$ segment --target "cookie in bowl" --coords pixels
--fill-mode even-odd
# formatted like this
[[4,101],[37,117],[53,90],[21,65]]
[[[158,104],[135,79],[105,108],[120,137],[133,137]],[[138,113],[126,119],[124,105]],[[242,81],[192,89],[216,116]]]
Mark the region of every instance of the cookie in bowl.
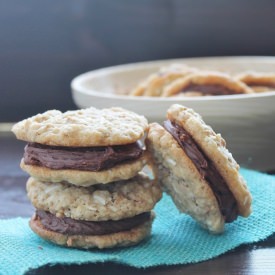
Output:
[[165,66],[160,68],[159,71],[150,75],[136,87],[131,91],[130,95],[137,96],[162,96],[165,88],[167,86],[171,83],[177,79],[182,78],[192,73],[194,73],[198,71],[196,68],[190,67],[184,64],[170,64],[172,65]]
[[252,94],[253,90],[245,84],[238,80],[236,80],[230,76],[224,73],[216,72],[206,72],[202,72],[194,73],[187,76],[174,81],[169,85],[164,88],[163,95],[164,97],[179,96],[190,96],[188,97],[197,96],[215,96],[224,95],[247,94]]
[[275,91],[275,74],[273,73],[269,73],[251,72],[245,72],[235,77],[240,81],[241,81],[251,88],[255,92],[257,93],[269,91]]
[[196,113],[191,109],[177,104],[170,106],[167,112],[167,119],[162,127],[159,123],[152,123],[149,128],[148,136],[146,142],[148,149],[152,154],[155,162],[156,172],[161,186],[172,198],[179,210],[190,215],[201,225],[212,233],[219,233],[223,232],[225,223],[233,222],[239,216],[248,217],[251,211],[251,196],[246,184],[239,172],[239,166],[226,148],[226,144],[224,140],[220,135],[215,133],[211,127],[205,124],[200,115]]

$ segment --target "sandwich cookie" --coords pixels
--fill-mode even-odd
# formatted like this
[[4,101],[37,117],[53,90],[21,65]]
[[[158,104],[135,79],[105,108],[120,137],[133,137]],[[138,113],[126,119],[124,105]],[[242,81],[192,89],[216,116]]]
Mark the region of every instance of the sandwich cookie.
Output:
[[165,87],[177,79],[182,78],[191,73],[193,73],[199,71],[195,68],[189,67],[183,64],[171,64],[171,65],[163,67],[160,68],[159,71],[150,75],[132,91],[130,95],[139,96],[162,96]]
[[66,182],[80,186],[88,186],[100,183],[109,183],[115,181],[128,179],[134,177],[143,167],[146,163],[146,155],[139,141],[144,135],[148,127],[147,121],[144,117],[121,108],[114,108],[98,110],[92,107],[87,109],[72,111],[68,111],[64,113],[56,110],[51,110],[24,120],[14,125],[12,129],[18,139],[23,140],[28,142],[25,148],[25,153],[20,165],[22,169],[38,180],[50,182]]
[[273,73],[263,73],[251,72],[247,72],[241,74],[236,77],[239,81],[241,81],[247,85],[254,90],[255,93],[270,91],[275,91],[275,74]]
[[170,107],[167,113],[167,119],[162,126],[156,123],[151,124],[146,142],[148,150],[152,153],[155,163],[155,169],[162,187],[172,198],[179,210],[190,215],[204,227],[213,233],[221,233],[224,229],[224,224],[231,222],[237,219],[238,215],[248,217],[251,211],[251,196],[244,180],[239,172],[239,166],[226,148],[226,144],[224,140],[220,135],[215,133],[210,126],[206,125],[200,116],[191,109],[175,104]]
[[217,72],[197,72],[199,73],[188,74],[185,78],[181,78],[173,82],[165,88],[163,92],[163,96],[167,97],[174,96],[210,96],[242,94],[250,94],[254,91],[246,85],[240,81],[233,78],[226,74]]
[[41,237],[56,244],[70,247],[85,248],[108,248],[118,246],[125,246],[134,245],[150,235],[154,214],[151,210],[160,199],[162,195],[159,185],[155,181],[151,180],[144,173],[140,173],[133,178],[126,181],[120,181],[109,184],[100,184],[87,187],[79,187],[71,185],[67,183],[56,183],[54,184],[40,181],[31,177],[27,183],[27,193],[30,200],[37,210],[30,221],[30,226],[33,231]]

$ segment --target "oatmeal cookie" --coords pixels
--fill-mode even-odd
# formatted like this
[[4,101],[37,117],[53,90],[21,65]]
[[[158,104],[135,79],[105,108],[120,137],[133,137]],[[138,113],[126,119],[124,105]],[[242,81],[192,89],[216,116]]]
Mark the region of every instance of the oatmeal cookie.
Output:
[[204,227],[214,233],[221,233],[224,229],[224,223],[234,221],[238,215],[246,217],[251,213],[251,196],[246,184],[239,172],[239,166],[226,148],[225,140],[219,135],[215,133],[211,127],[205,124],[201,117],[191,109],[175,104],[170,107],[167,113],[168,120],[165,122],[163,127],[156,123],[151,124],[146,142],[149,151],[153,154],[159,176],[160,183],[163,187],[172,197],[179,210],[188,214],[194,218]]
[[38,235],[44,239],[54,243],[58,245],[70,247],[81,248],[85,249],[96,248],[102,249],[107,248],[118,247],[122,247],[135,245],[143,240],[150,235],[151,231],[152,224],[154,217],[152,213],[148,221],[128,230],[109,234],[99,235],[71,235],[59,233],[48,229],[44,227],[40,220],[34,215],[29,223],[32,230]]
[[65,113],[55,110],[46,111],[45,113],[36,115],[19,122],[13,126],[12,130],[18,139],[30,142],[53,146],[81,147],[122,145],[136,142],[144,135],[148,127],[147,121],[145,117],[119,107],[115,107],[101,110],[91,107],[86,109],[65,112]]
[[56,183],[57,182],[65,182],[73,184],[73,185],[86,187],[97,184],[105,184],[120,180],[126,180],[134,177],[137,173],[143,169],[147,162],[145,156],[144,156],[136,160],[117,165],[111,168],[100,171],[84,171],[72,169],[52,169],[45,167],[34,165],[29,165],[25,164],[22,158],[20,165],[21,169],[25,171],[30,175],[40,181]]
[[198,71],[197,69],[190,67],[187,66],[183,64],[173,64],[160,68],[160,70],[156,73],[149,75],[147,79],[145,80],[140,84],[132,91],[130,95],[139,96],[162,96],[163,91],[165,87],[177,79],[184,77],[187,75]]
[[114,181],[127,179],[133,177],[143,168],[146,163],[146,159],[141,140],[147,131],[148,125],[146,118],[121,108],[114,108],[99,110],[92,107],[87,109],[73,111],[69,111],[64,113],[54,110],[43,113],[24,120],[14,125],[12,129],[18,139],[24,140],[28,142],[25,147],[24,154],[21,164],[21,168],[34,177],[43,181],[61,182],[63,181],[82,186],[87,186],[99,183],[108,183]]
[[223,73],[215,72],[200,72],[196,73],[190,74],[188,76],[179,79],[166,86],[163,92],[163,97],[168,97],[177,95],[184,96],[194,96],[219,95],[242,94],[248,94],[253,93],[253,90],[246,85],[240,81],[236,80],[228,75]]
[[55,183],[41,182],[31,177],[27,183],[27,193],[30,200],[35,208],[47,211],[59,217],[67,217],[78,220],[96,221],[117,220],[134,216],[152,209],[156,203],[160,200],[162,193],[159,186],[155,180],[150,180],[145,174],[141,173],[135,177],[126,181],[120,181],[105,185],[100,184],[89,187],[78,187],[64,183]]
[[273,73],[265,73],[249,72],[245,72],[235,77],[240,81],[241,81],[247,85],[254,90],[255,93],[270,91],[275,91],[275,74]]

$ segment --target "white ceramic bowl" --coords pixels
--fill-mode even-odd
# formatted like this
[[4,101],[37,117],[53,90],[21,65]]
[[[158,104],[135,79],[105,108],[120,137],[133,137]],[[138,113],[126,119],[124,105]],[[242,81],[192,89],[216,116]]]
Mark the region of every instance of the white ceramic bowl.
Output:
[[212,57],[210,58],[193,58],[146,62],[110,67],[92,71],[81,75],[72,80],[71,86],[73,98],[78,107],[83,108],[91,106],[99,108],[118,106],[134,111],[147,117],[150,122],[156,121],[161,123],[165,118],[166,110],[174,103],[178,103],[193,108],[196,112],[200,113],[207,124],[211,125],[215,131],[221,133],[227,142],[227,146],[237,161],[242,165],[246,167],[261,170],[275,170],[275,92],[268,92],[250,95],[239,95],[213,96],[189,98],[177,98],[136,97],[121,94],[128,91],[151,73],[157,71],[161,66],[173,63],[182,63],[199,68],[219,70],[232,73],[237,73],[248,70],[255,70],[261,72],[275,72],[275,57]]

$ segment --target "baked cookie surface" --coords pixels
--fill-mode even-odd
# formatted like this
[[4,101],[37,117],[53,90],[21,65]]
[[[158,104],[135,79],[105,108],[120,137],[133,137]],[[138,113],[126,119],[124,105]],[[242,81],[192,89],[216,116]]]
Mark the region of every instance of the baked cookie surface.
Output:
[[146,118],[133,112],[117,107],[101,110],[91,107],[90,108],[81,110],[62,112],[55,110],[51,110],[24,120],[14,125],[12,130],[18,139],[41,144],[55,146],[85,147],[90,146],[105,146],[129,144],[135,142],[143,136],[147,130],[148,124]]
[[145,174],[141,173],[135,177],[126,181],[120,181],[105,185],[102,184],[89,187],[78,187],[64,183],[49,183],[43,182],[30,178],[27,183],[27,193],[30,200],[35,208],[47,211],[59,217],[69,217],[78,220],[96,221],[113,220],[118,220],[134,216],[144,212],[150,211],[160,199],[162,195],[159,185],[153,180],[150,180]]

